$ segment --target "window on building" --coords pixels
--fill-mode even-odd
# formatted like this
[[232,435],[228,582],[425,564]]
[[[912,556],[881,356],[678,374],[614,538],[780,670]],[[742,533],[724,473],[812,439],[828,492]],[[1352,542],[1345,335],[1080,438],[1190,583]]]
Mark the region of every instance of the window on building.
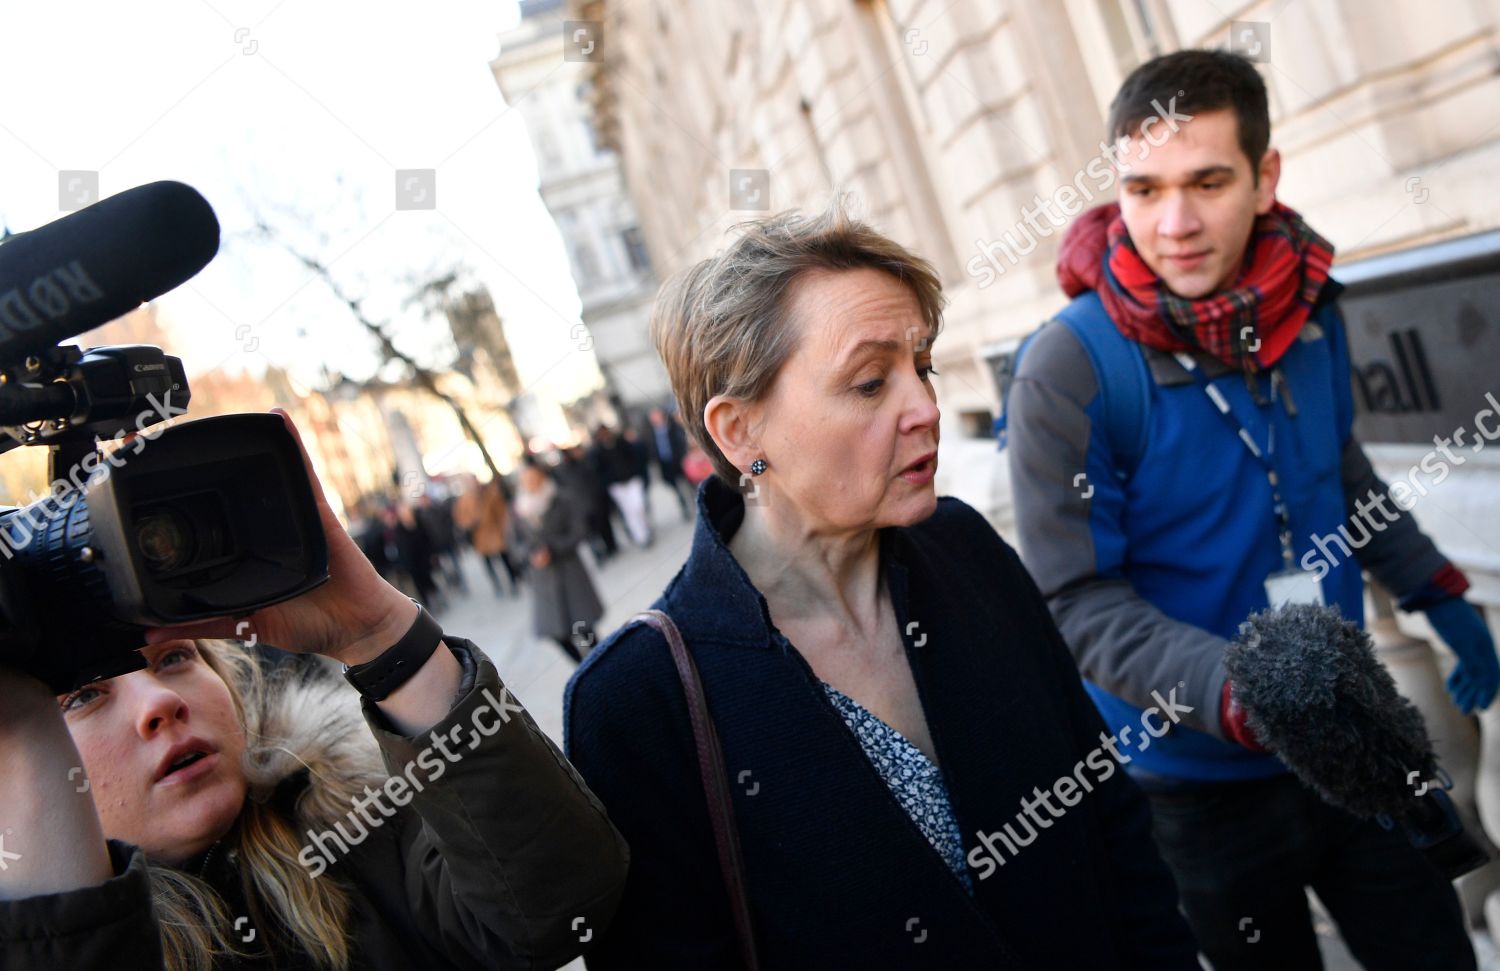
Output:
[[[1020,340],[1012,339],[981,348],[981,353],[993,383],[994,400],[999,402],[1003,414],[1014,379],[1016,358]],[[974,437],[988,437],[993,434],[994,415],[990,414],[983,428],[970,424],[969,419],[964,419],[965,434]]]
[[647,273],[651,270],[650,260],[639,227],[632,226],[625,229],[621,235],[632,270],[638,273]]
[[578,284],[582,287],[591,287],[600,280],[600,266],[597,255],[592,246],[587,243],[580,242],[575,245],[573,251],[573,262]]
[[[907,194],[905,204],[916,239],[902,241],[915,244],[935,264],[944,279],[958,277],[961,265],[950,229],[951,207],[939,183],[942,169],[929,135],[921,100],[905,71],[880,70],[874,81],[866,85],[873,114],[891,150],[887,164]],[[860,59],[868,65],[891,65],[913,54],[906,46],[906,34],[894,20],[884,0],[862,0],[854,6],[856,15],[850,40]],[[835,178],[845,179],[849,173],[834,172]]]
[[836,183],[828,158],[826,146],[813,120],[812,108],[808,99],[804,95],[799,101],[799,117],[802,127],[803,139],[815,157],[826,186],[831,188]]
[[537,134],[536,144],[537,154],[541,162],[548,168],[554,168],[561,164],[561,156],[555,134],[548,128],[543,128]]
[[597,155],[606,153],[609,149],[602,142],[599,137],[598,132],[590,120],[582,117],[581,122],[589,144],[593,152]]
[[1105,106],[1128,73],[1142,62],[1176,48],[1175,32],[1168,12],[1161,0],[1068,0],[1069,17],[1075,29],[1075,39],[1084,55],[1083,64],[1098,100]]
[[1169,42],[1165,28],[1166,12],[1160,0],[1130,0],[1125,5],[1128,24],[1140,55],[1139,60],[1143,61],[1166,52]]
[[962,410],[959,415],[960,432],[963,437],[969,439],[988,439],[994,436],[994,417],[993,413],[985,409]]

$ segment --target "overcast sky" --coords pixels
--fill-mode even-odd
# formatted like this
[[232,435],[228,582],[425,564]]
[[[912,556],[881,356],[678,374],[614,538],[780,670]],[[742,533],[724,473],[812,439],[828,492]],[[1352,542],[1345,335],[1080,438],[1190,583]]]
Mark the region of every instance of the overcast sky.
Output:
[[[0,220],[17,232],[60,217],[59,170],[97,170],[101,197],[158,179],[177,179],[198,188],[216,208],[224,237],[218,257],[200,274],[160,302],[190,374],[216,368],[259,370],[269,361],[291,367],[303,381],[315,381],[323,363],[362,379],[379,363],[371,341],[324,289],[284,253],[249,232],[256,211],[300,247],[331,263],[339,282],[368,299],[371,316],[398,321],[398,346],[427,363],[443,363],[446,345],[402,306],[412,280],[460,263],[490,287],[506,324],[523,382],[569,399],[597,382],[597,370],[569,332],[578,324],[578,300],[561,242],[535,190],[536,168],[519,111],[509,111],[487,65],[498,53],[497,34],[518,21],[515,3],[442,0],[438,3],[163,0],[141,5],[113,2],[0,4]],[[436,210],[395,210],[395,169],[436,168]]]

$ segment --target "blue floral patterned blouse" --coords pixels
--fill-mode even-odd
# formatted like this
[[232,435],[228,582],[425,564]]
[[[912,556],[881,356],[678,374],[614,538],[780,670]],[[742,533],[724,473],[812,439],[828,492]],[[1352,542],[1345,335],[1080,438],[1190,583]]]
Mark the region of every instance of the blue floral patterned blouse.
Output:
[[918,748],[896,730],[839,690],[820,680],[823,689],[861,745],[866,755],[897,800],[969,893],[973,893],[972,879],[965,863],[962,832],[952,809],[949,794],[939,768]]

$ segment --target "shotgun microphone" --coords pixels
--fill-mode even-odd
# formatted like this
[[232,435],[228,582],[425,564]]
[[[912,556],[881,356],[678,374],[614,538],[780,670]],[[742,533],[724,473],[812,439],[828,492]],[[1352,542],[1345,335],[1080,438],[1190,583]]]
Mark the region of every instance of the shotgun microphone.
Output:
[[211,260],[219,246],[219,224],[211,206],[196,190],[179,182],[161,181],[129,189],[38,228],[12,237],[0,246],[0,361],[14,361],[44,350],[109,321],[174,288],[193,276]]

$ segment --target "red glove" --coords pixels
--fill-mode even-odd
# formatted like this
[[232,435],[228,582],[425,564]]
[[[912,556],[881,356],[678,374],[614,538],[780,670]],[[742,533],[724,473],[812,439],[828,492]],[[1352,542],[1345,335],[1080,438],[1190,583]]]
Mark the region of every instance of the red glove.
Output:
[[1258,741],[1246,723],[1246,711],[1233,696],[1231,683],[1226,680],[1222,690],[1220,712],[1221,725],[1228,739],[1252,751],[1265,753],[1269,750]]

